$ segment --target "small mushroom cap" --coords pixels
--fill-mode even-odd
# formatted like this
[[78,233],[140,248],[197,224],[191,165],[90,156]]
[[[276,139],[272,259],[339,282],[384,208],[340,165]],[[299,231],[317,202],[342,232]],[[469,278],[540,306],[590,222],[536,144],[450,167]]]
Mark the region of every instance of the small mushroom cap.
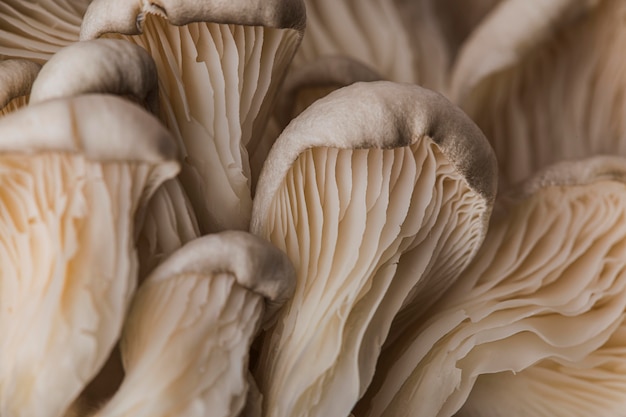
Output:
[[153,113],[158,113],[158,81],[155,63],[149,54],[142,48],[131,43],[113,39],[98,39],[73,44],[59,51],[44,65],[33,85],[30,100],[31,104],[47,100],[90,93],[105,93],[131,96],[146,104]]
[[163,0],[149,2],[137,0],[133,1],[125,0],[95,0],[89,6],[83,20],[80,36],[81,40],[97,38],[106,33],[119,33],[131,35],[141,33],[141,24],[145,14],[150,13],[165,16],[172,24],[180,26],[194,22],[208,22],[254,26],[264,26],[269,27],[303,29],[305,24],[304,2],[300,0],[194,0],[183,1]]
[[24,59],[9,59],[0,61],[0,109],[5,107],[9,102],[15,98],[28,95],[35,79],[41,68],[40,64]]
[[281,305],[292,296],[295,288],[295,271],[289,260],[285,254],[263,239],[243,231],[226,231],[219,233],[205,236],[189,242],[173,254],[153,271],[150,277],[151,282],[156,282],[178,274],[191,273],[210,275],[217,273],[231,273],[240,285],[264,297],[269,304],[270,308]]
[[151,162],[168,162],[163,169],[178,170],[176,145],[170,134],[156,118],[132,103],[116,96],[100,95],[85,95],[73,98],[52,100],[31,106],[10,114],[0,120],[0,152],[14,152],[33,153],[47,151],[81,152],[89,159],[101,161],[112,160],[133,160]]

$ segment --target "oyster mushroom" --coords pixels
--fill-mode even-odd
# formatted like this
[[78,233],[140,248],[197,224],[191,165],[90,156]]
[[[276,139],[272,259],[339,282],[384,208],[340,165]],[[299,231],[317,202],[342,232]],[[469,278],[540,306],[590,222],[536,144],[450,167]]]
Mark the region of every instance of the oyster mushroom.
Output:
[[[142,48],[134,44],[120,40],[110,39],[97,39],[73,44],[60,50],[43,67],[32,88],[31,104],[56,98],[73,97],[91,93],[102,93],[119,95],[139,104],[154,113],[158,114],[158,82],[155,64],[149,54]],[[177,177],[164,182],[155,192],[146,210],[145,219],[137,240],[140,263],[140,279],[145,277],[161,260],[188,241],[200,236],[199,226],[188,198]]]
[[34,81],[41,67],[40,65],[34,62],[22,59],[9,59],[0,61],[0,116],[11,112],[27,104],[29,95]]
[[507,0],[494,9],[462,48],[453,78],[453,98],[483,130],[491,142],[500,163],[501,185],[506,187],[521,181],[548,165],[564,160],[585,158],[591,155],[625,153],[623,95],[626,87],[624,64],[620,54],[626,38],[623,22],[626,5],[622,1],[569,0],[530,2]]
[[238,417],[246,404],[248,388],[248,354],[251,342],[263,319],[267,319],[293,292],[295,278],[293,268],[284,254],[263,240],[245,232],[229,231],[203,237],[188,243],[172,255],[155,270],[138,291],[125,326],[122,347],[122,352],[127,373],[120,390],[104,408],[97,413],[97,417],[144,416],[156,417],[175,416],[186,417],[197,416]]
[[138,268],[134,244],[148,199],[162,182],[178,173],[175,142],[155,118],[127,101],[111,96],[90,95],[71,99],[53,100],[24,108],[0,119],[0,172],[2,187],[0,198],[0,331],[3,335],[0,346],[0,414],[14,416],[60,416],[102,365],[119,336],[127,307],[135,288]]
[[228,229],[248,229],[252,200],[252,191],[261,165],[274,138],[262,135],[278,87],[301,39],[305,20],[304,7],[301,0],[248,1],[185,1],[131,2],[124,0],[96,0],[87,9],[81,31],[81,39],[91,39],[102,36],[120,38],[142,45],[155,59],[159,75],[162,119],[178,139],[183,158],[180,179],[194,207],[202,234]]
[[626,159],[598,156],[594,159],[557,165],[529,180],[520,192],[503,201],[494,215],[483,245],[475,259],[426,319],[407,330],[392,344],[383,350],[374,382],[356,412],[363,416],[559,416],[620,415],[626,406],[626,351],[624,347],[626,324]]
[[264,416],[314,416],[347,415],[367,387],[373,375],[379,350],[388,333],[393,317],[402,313],[405,326],[419,316],[456,278],[476,252],[484,236],[495,190],[495,161],[484,137],[472,122],[440,95],[414,86],[384,82],[354,84],[332,93],[316,102],[291,122],[271,150],[261,175],[254,203],[251,230],[271,242],[286,253],[295,265],[297,276],[295,295],[279,313],[276,324],[263,336],[260,359],[255,372],[264,401]]

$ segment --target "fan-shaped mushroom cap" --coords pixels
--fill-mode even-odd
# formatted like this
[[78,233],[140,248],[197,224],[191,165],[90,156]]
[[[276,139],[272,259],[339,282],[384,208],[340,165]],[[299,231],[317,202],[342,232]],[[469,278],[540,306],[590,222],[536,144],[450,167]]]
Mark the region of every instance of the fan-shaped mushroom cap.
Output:
[[149,2],[138,0],[134,1],[120,0],[94,0],[88,9],[84,17],[81,29],[81,39],[91,39],[99,37],[107,33],[118,33],[130,35],[142,34],[142,20],[150,13],[164,16],[174,25],[181,26],[196,22],[208,22],[254,26],[262,26],[278,28],[296,28],[303,29],[305,24],[305,16],[304,3],[299,0],[233,0],[226,2],[218,0],[199,1],[195,0],[182,1],[178,0],[161,0]]
[[158,88],[156,67],[150,55],[141,47],[124,41],[109,39],[97,39],[73,44],[60,50],[44,65],[33,85],[30,101],[34,103],[51,99],[93,93],[103,93],[130,96],[134,98],[153,112],[158,114]]
[[[392,319],[401,311],[415,318],[447,288],[474,255],[484,235],[495,191],[495,160],[482,134],[467,117],[438,94],[414,86],[382,82],[354,84],[332,93],[312,105],[288,126],[272,148],[260,177],[254,203],[251,230],[285,251],[296,267],[297,282],[295,295],[279,313],[276,324],[264,337],[261,356],[255,374],[264,397],[264,416],[314,416],[347,415],[370,381],[381,344],[387,336]],[[402,308],[410,302],[414,303],[410,311]]]
[[23,59],[11,59],[9,60],[0,61],[0,115],[9,113],[27,104],[26,102],[31,90],[34,81],[41,67],[39,64]]
[[[178,139],[183,158],[180,179],[194,207],[202,233],[231,229],[248,229],[252,200],[251,191],[261,164],[271,144],[263,142],[275,139],[263,135],[269,111],[282,78],[301,39],[305,17],[302,0],[248,1],[206,1],[152,2],[100,0],[93,2],[86,14],[82,35],[85,40],[102,35],[120,37],[144,47],[155,59],[159,75],[162,119]],[[136,36],[122,36],[115,32],[141,34]]]
[[248,388],[248,354],[251,342],[260,324],[264,308],[264,299],[273,303],[281,303],[294,291],[294,270],[285,255],[265,241],[248,233],[231,231],[202,237],[186,244],[157,268],[140,288],[135,299],[125,327],[122,349],[127,376],[118,393],[97,415],[101,417],[108,416],[158,417],[163,416],[198,417],[206,415],[236,417],[245,406]]
[[626,294],[626,160],[606,157],[556,166],[529,181],[522,190],[496,211],[483,245],[475,259],[423,322],[405,331],[394,343],[383,350],[374,382],[357,411],[357,415],[380,416],[560,416],[618,415],[626,408],[626,352],[624,348]]
[[24,58],[42,64],[61,48],[79,40],[81,20],[90,0],[44,0],[35,2],[18,0],[3,0],[0,4],[0,59],[15,58]]
[[174,275],[192,274],[209,275],[224,273],[232,274],[236,280],[237,284],[263,297],[270,303],[282,305],[293,295],[294,288],[293,267],[286,255],[264,240],[244,232],[228,231],[200,238],[186,244],[185,248],[168,257],[167,266],[160,267],[151,274],[151,282],[167,279]]
[[115,97],[93,95],[64,100],[53,100],[24,108],[0,119],[0,173],[3,191],[0,197],[0,331],[3,335],[0,346],[0,414],[15,416],[60,416],[102,365],[119,335],[127,306],[135,288],[137,267],[134,245],[135,224],[140,222],[145,203],[160,183],[178,173],[175,142],[155,118],[129,102]]
[[500,163],[501,185],[505,186],[519,182],[552,163],[599,154],[623,154],[626,150],[623,97],[626,87],[626,67],[620,55],[626,41],[626,31],[622,22],[626,6],[623,1],[569,0],[530,2],[520,0],[506,0],[494,9],[462,49],[453,79],[454,100],[472,117],[490,140]]

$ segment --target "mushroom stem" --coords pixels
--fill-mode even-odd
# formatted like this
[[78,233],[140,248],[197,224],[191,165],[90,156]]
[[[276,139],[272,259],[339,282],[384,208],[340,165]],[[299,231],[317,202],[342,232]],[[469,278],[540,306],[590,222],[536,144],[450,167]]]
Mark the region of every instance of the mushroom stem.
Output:
[[[196,416],[237,417],[246,405],[249,387],[248,354],[252,340],[269,311],[264,314],[265,302],[282,303],[293,292],[294,276],[293,268],[284,254],[259,238],[244,232],[225,232],[193,240],[175,252],[150,275],[138,292],[126,323],[122,343],[122,351],[126,372],[126,377],[119,391],[105,407],[97,413],[97,417],[164,417],[168,416],[189,417]],[[257,397],[253,391],[249,397],[253,403]],[[251,404],[249,410],[254,410],[259,405]]]

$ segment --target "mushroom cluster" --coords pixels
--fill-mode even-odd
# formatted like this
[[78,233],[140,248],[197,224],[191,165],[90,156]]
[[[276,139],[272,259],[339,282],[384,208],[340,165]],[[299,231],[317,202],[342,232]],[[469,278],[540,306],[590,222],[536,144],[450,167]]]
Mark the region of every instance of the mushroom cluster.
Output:
[[231,0],[4,0],[0,5],[0,327],[0,417],[430,417],[623,416],[626,409],[626,64],[620,49],[626,42],[626,2],[620,0]]

